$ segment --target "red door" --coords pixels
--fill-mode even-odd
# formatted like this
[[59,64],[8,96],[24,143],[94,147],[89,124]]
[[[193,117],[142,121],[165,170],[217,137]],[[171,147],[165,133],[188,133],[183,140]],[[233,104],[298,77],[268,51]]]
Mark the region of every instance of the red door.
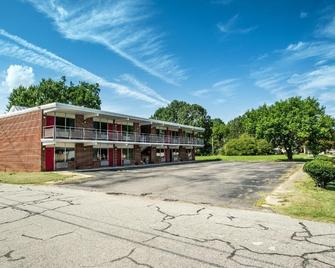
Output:
[[46,171],[53,171],[54,169],[54,148],[52,147],[49,147],[45,148],[45,165]]
[[46,126],[54,126],[55,124],[55,117],[53,116],[47,116],[46,119]]
[[122,165],[122,161],[121,152],[122,149],[114,149],[115,155],[114,154],[115,160],[115,162],[116,166],[120,166]]
[[113,162],[114,156],[113,158],[114,154],[113,155],[114,148],[110,148],[109,147],[108,152],[109,156],[108,154],[109,160],[109,166],[113,166]]

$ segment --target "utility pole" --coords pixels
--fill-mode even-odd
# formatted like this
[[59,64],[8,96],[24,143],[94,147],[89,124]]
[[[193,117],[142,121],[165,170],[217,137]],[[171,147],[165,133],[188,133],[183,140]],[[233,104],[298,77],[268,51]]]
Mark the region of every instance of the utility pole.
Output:
[[212,134],[212,155],[214,155],[214,138]]

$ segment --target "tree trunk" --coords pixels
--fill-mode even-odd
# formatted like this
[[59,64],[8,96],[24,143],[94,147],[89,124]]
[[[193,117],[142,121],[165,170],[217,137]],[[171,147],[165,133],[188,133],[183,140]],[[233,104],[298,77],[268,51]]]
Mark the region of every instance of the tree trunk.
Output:
[[286,148],[286,152],[288,160],[288,161],[292,161],[293,159],[293,153],[291,148],[287,149]]

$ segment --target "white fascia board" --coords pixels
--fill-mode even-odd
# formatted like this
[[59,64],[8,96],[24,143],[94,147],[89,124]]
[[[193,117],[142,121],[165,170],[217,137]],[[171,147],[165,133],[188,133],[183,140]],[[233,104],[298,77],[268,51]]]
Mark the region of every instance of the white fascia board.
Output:
[[196,127],[180,124],[164,121],[153,119],[142,118],[140,117],[122,114],[111,112],[79,106],[54,102],[55,103],[51,103],[26,109],[24,110],[11,113],[7,113],[0,116],[0,118],[13,116],[15,115],[27,113],[34,111],[43,110],[44,113],[60,111],[69,112],[77,112],[85,115],[83,116],[101,115],[113,117],[117,119],[126,119],[126,121],[130,120],[145,124],[156,124],[161,126],[170,127],[168,126],[174,127],[188,129],[199,132],[204,132],[205,128]]

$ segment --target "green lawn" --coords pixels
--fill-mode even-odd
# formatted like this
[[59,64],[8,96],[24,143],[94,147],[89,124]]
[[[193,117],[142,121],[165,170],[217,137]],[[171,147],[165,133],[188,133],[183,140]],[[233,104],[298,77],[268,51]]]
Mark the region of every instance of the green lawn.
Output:
[[[245,156],[235,156],[215,155],[212,155],[208,156],[196,156],[196,160],[203,161],[212,161],[216,160],[233,161],[287,161],[287,159],[286,155],[265,155]],[[294,155],[293,160],[296,161],[307,161],[312,159],[313,157],[309,155],[303,154],[296,154],[298,155]]]
[[271,207],[277,212],[296,217],[301,218],[320,221],[333,222],[335,223],[335,183],[329,186],[325,189],[318,188],[314,186],[314,181],[307,175],[301,179],[295,182],[295,188],[293,192],[283,195],[283,201],[282,205]]
[[70,174],[63,174],[51,172],[0,172],[0,183],[21,184],[39,184],[55,182],[60,182],[72,177],[74,176]]

